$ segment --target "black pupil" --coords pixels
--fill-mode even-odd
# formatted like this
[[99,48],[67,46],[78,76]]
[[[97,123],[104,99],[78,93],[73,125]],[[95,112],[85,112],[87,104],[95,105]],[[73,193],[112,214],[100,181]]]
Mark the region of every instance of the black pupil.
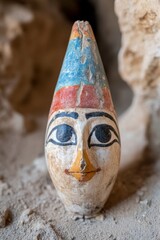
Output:
[[63,125],[59,125],[57,128],[56,137],[59,142],[67,142],[71,139],[72,135],[74,132],[73,128],[70,126],[66,124],[61,124]]
[[102,143],[106,143],[110,141],[111,137],[111,132],[108,125],[104,124],[97,126],[95,130],[95,135],[98,141]]

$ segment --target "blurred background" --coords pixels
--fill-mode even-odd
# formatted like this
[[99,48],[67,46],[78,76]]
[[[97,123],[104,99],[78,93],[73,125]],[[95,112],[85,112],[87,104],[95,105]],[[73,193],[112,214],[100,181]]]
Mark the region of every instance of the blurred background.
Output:
[[114,1],[108,0],[52,0],[0,0],[0,106],[1,110],[0,119],[5,115],[9,115],[12,108],[26,117],[28,116],[45,114],[47,116],[50,106],[54,90],[68,42],[71,29],[73,22],[77,20],[85,20],[89,21],[93,28],[97,41],[102,59],[110,85],[114,103],[118,114],[122,113],[131,103],[132,95],[131,91],[125,83],[121,79],[118,73],[118,61],[117,63],[118,52],[120,48],[121,40],[117,19],[114,12]]

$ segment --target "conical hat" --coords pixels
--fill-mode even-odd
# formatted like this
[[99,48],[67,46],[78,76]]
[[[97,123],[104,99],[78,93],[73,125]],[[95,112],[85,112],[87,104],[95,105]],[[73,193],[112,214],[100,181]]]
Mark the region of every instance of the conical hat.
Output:
[[74,23],[71,34],[66,54],[63,63],[53,98],[53,100],[50,111],[50,115],[54,112],[60,110],[68,108],[86,108],[107,109],[113,112],[113,106],[111,97],[106,76],[99,52],[93,32],[91,27],[88,22],[78,21]]

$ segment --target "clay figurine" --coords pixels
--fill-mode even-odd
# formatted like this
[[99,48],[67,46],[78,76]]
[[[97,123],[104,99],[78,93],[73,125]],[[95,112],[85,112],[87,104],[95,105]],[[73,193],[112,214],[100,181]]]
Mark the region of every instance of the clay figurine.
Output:
[[55,187],[60,198],[69,212],[87,217],[91,217],[97,214],[103,207],[113,187],[119,169],[120,153],[120,139],[116,116],[106,76],[93,33],[91,27],[88,22],[80,21],[76,21],[73,26],[66,54],[64,60],[51,105],[46,133],[45,148],[46,159],[49,172]]

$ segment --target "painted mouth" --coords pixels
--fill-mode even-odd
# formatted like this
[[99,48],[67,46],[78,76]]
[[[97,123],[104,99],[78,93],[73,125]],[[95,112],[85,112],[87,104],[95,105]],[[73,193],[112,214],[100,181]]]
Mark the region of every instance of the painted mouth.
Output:
[[78,172],[78,171],[76,172],[70,171],[67,169],[66,168],[64,172],[68,175],[70,175],[76,178],[77,179],[79,180],[77,181],[84,182],[88,181],[98,172],[102,170],[99,168],[96,169],[92,171],[86,171]]

